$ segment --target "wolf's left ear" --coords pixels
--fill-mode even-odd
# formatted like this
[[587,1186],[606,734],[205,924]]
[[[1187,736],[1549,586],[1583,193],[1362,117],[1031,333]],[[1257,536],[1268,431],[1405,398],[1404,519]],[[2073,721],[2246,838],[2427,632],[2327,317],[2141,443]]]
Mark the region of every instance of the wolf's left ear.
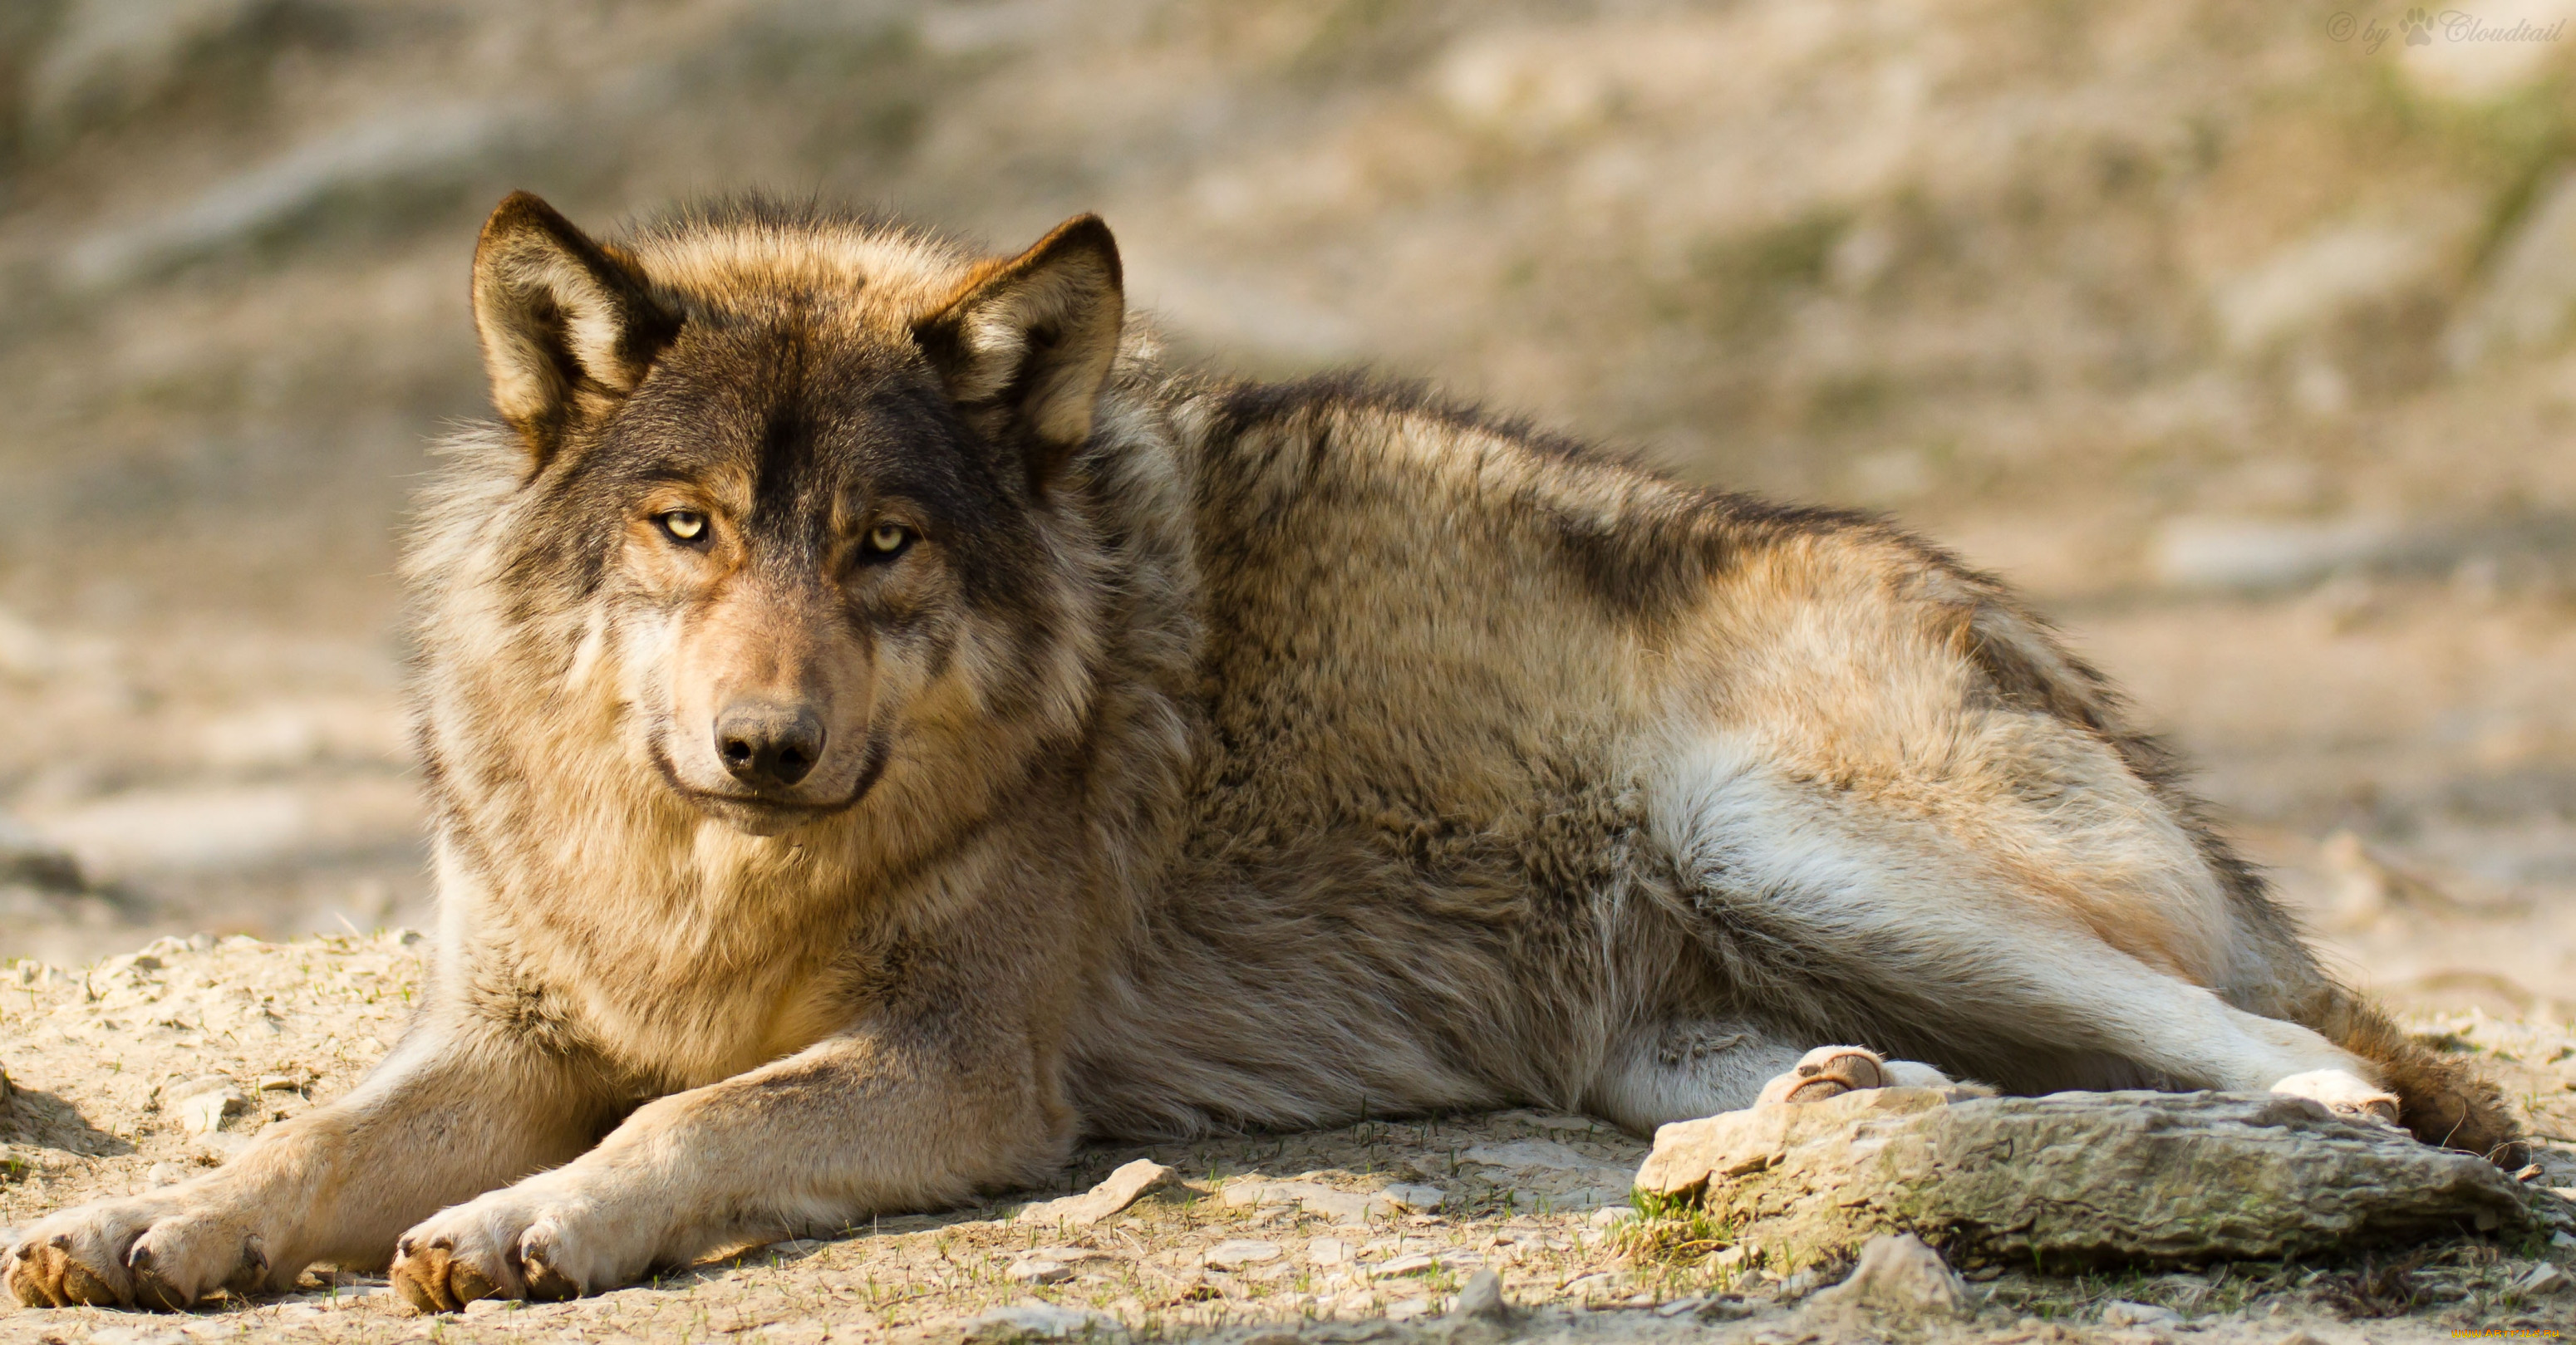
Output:
[[983,271],[939,311],[915,325],[915,338],[962,409],[988,433],[1007,442],[1013,429],[1026,438],[1032,484],[1042,488],[1069,455],[1089,437],[1099,396],[1117,350],[1124,315],[1121,268],[1113,236],[1098,216],[1086,214],[1063,223],[1023,254]]
[[539,468],[552,456],[574,415],[620,398],[639,383],[655,355],[676,335],[680,321],[654,301],[644,278],[533,194],[517,191],[503,201],[486,223],[478,241],[473,268],[473,310],[496,409],[524,437]]

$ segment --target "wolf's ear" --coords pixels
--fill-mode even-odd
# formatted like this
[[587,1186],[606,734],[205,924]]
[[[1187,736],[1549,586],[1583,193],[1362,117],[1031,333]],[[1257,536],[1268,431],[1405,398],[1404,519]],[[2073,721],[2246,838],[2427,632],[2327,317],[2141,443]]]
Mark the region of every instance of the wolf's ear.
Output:
[[575,413],[632,392],[656,354],[678,333],[679,320],[655,302],[642,275],[578,230],[548,204],[530,193],[518,192],[503,200],[484,226],[476,249],[473,272],[473,310],[496,410],[523,436],[540,466],[551,456]]
[[1031,481],[1040,488],[1089,436],[1098,399],[1117,350],[1124,315],[1121,268],[1113,236],[1098,216],[1086,214],[1061,224],[1026,252],[983,270],[936,313],[916,324],[914,336],[958,404],[985,430],[1007,440],[1013,428],[1027,440]]

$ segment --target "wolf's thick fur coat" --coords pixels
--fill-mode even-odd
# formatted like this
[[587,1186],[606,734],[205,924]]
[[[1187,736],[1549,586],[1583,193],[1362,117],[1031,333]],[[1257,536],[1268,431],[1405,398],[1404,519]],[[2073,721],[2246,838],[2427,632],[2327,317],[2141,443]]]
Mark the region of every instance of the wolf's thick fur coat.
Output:
[[879,222],[750,205],[704,209],[602,244],[524,195],[496,212],[476,253],[475,309],[502,424],[458,437],[411,545],[419,741],[434,806],[442,920],[432,988],[412,1030],[361,1088],[193,1182],[50,1216],[7,1259],[21,1301],[184,1304],[222,1287],[277,1288],[312,1261],[387,1265],[416,1304],[600,1291],[713,1248],[1050,1180],[1083,1136],[1147,1137],[1519,1103],[1590,1111],[1636,1130],[1796,1092],[1948,1071],[2005,1087],[2285,1088],[2479,1151],[2513,1139],[2498,1097],[2332,982],[2104,684],[1998,583],[1882,522],[1696,490],[1551,436],[1362,378],[1264,386],[1174,373],[1123,309],[1115,245],[1088,216],[1008,259]]

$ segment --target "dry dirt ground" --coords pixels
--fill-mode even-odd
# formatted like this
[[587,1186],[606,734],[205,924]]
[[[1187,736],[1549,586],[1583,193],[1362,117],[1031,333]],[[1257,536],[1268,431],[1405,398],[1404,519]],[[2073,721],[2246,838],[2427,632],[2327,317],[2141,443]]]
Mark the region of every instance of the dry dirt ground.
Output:
[[[422,1319],[369,1276],[312,1276],[296,1295],[174,1317],[84,1309],[0,1311],[0,1344],[186,1345],[241,1336],[336,1340],[959,1340],[988,1310],[1037,1302],[1094,1314],[1094,1332],[1233,1340],[1449,1340],[1487,1344],[1500,1328],[1442,1317],[1467,1276],[1492,1268],[1523,1315],[1508,1331],[1532,1339],[1745,1341],[1768,1345],[1901,1334],[2003,1342],[2126,1341],[2396,1341],[2449,1338],[2463,1330],[2565,1329],[2576,1317],[2576,1292],[2518,1293],[2544,1259],[2576,1272],[2576,1245],[2464,1242],[2373,1253],[2322,1265],[2234,1264],[2179,1271],[2047,1276],[2023,1268],[1970,1270],[1983,1304],[1974,1323],[1904,1326],[1800,1301],[1842,1268],[1785,1264],[1759,1238],[1633,1213],[1623,1195],[1645,1143],[1582,1118],[1513,1113],[1372,1122],[1340,1131],[1086,1151],[1064,1183],[1079,1191],[1139,1155],[1174,1167],[1179,1181],[1089,1229],[1030,1225],[1010,1217],[1033,1193],[973,1209],[877,1221],[832,1240],[763,1247],[589,1300]],[[399,1032],[424,964],[421,935],[400,931],[272,944],[245,937],[172,939],[80,969],[22,963],[0,982],[0,1056],[16,1089],[0,1126],[0,1230],[73,1202],[154,1186],[222,1161],[262,1128],[345,1092]],[[2417,1022],[2504,1078],[2537,1133],[2549,1185],[2576,1185],[2576,1036],[2471,1011]],[[2175,1322],[2118,1325],[2121,1301],[2173,1309]],[[1034,1284],[1029,1263],[1054,1263]]]

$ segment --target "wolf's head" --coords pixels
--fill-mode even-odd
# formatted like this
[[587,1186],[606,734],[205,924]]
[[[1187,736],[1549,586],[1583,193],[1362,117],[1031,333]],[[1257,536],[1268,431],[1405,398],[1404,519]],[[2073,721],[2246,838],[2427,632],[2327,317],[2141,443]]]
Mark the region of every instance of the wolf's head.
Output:
[[1119,262],[1110,232],[1095,216],[1072,219],[1016,258],[980,258],[908,231],[751,208],[682,219],[613,244],[591,239],[533,195],[506,199],[483,228],[473,267],[473,307],[495,404],[523,456],[479,543],[504,619],[519,629],[575,630],[548,681],[606,685],[624,758],[698,809],[754,833],[771,834],[851,809],[878,786],[891,761],[967,724],[1064,716],[1069,688],[1042,663],[1061,660],[1065,557],[1049,494],[1089,436],[1124,321]]

